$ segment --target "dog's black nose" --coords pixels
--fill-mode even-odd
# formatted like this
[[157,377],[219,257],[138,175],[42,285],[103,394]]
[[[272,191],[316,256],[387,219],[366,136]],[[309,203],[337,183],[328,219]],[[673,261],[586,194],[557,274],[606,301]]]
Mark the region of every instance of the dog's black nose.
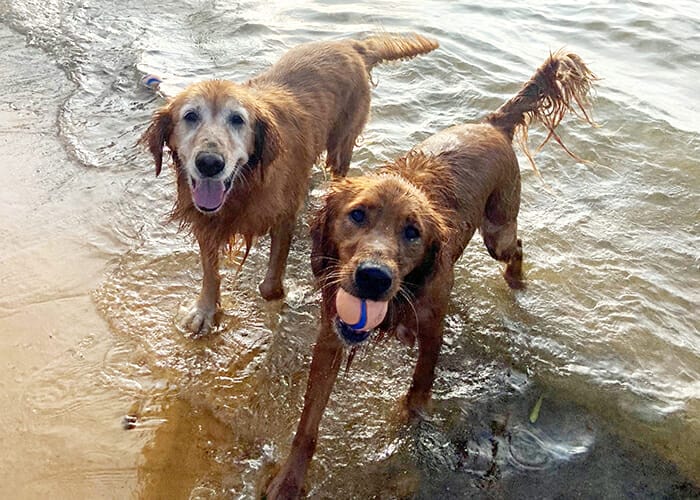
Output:
[[202,176],[207,177],[212,177],[221,172],[224,168],[225,164],[223,156],[217,153],[205,152],[199,152],[195,159],[195,166]]
[[392,278],[390,269],[383,265],[371,262],[363,262],[355,268],[354,279],[360,298],[372,300],[378,300],[384,298],[383,295],[391,288],[392,282]]

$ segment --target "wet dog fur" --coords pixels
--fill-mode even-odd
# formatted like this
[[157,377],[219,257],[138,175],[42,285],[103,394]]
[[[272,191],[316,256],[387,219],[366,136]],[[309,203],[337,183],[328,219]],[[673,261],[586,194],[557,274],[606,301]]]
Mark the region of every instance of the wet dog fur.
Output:
[[380,62],[408,58],[435,50],[437,42],[418,35],[403,36],[380,35],[362,40],[327,41],[304,44],[290,50],[272,67],[243,84],[220,80],[211,80],[191,85],[156,112],[139,142],[147,146],[155,161],[156,176],[161,172],[165,145],[169,146],[177,179],[177,196],[173,217],[191,230],[199,244],[203,275],[202,287],[199,297],[182,322],[183,327],[196,334],[204,334],[211,329],[220,297],[219,256],[222,248],[236,236],[246,242],[246,255],[254,237],[270,233],[271,243],[268,271],[259,288],[264,299],[273,300],[283,297],[282,281],[297,215],[308,190],[311,168],[323,151],[327,152],[327,166],[335,176],[344,176],[348,169],[354,145],[369,116],[371,69]]
[[[520,173],[512,142],[516,133],[525,138],[530,121],[536,119],[544,124],[552,137],[559,141],[554,129],[575,103],[586,120],[590,121],[586,110],[587,96],[595,77],[577,55],[560,52],[550,56],[515,96],[479,123],[454,126],[433,135],[406,155],[371,175],[342,179],[333,183],[312,226],[312,268],[322,289],[321,331],[314,348],[303,411],[289,455],[268,488],[268,498],[297,498],[301,493],[305,474],[317,443],[318,426],[349,343],[338,326],[334,297],[339,287],[360,298],[389,301],[389,312],[378,330],[385,334],[393,334],[409,343],[418,342],[418,359],[405,403],[410,416],[424,416],[429,401],[442,338],[443,323],[453,283],[455,263],[478,228],[491,257],[505,264],[504,277],[511,288],[523,288],[522,245],[517,235],[517,218],[520,200]],[[378,280],[358,279],[358,268],[370,266]]]

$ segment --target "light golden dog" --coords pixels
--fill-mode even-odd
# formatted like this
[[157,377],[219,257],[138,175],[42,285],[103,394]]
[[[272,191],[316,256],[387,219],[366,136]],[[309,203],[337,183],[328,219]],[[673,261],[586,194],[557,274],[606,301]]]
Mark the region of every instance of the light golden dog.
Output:
[[290,50],[272,67],[243,84],[214,80],[193,84],[157,111],[139,142],[147,145],[155,160],[156,176],[161,172],[164,145],[170,148],[177,178],[177,199],[172,216],[193,232],[199,244],[203,271],[202,289],[198,299],[184,319],[183,326],[195,334],[203,334],[210,330],[220,297],[219,257],[221,248],[235,236],[243,237],[248,251],[254,237],[270,232],[271,244],[268,271],[259,288],[262,296],[269,300],[283,297],[282,280],[298,211],[309,188],[311,167],[323,151],[327,151],[327,165],[335,176],[344,176],[348,169],[354,145],[368,118],[370,102],[370,71],[379,62],[413,57],[438,48],[437,42],[418,35],[402,36],[381,35],[362,40],[327,41],[305,44]]
[[314,349],[302,415],[287,459],[267,490],[267,499],[294,498],[300,496],[306,471],[317,444],[318,427],[347,347],[355,347],[371,338],[373,330],[356,329],[341,319],[337,301],[338,289],[365,302],[383,303],[386,315],[376,331],[395,336],[410,344],[418,339],[418,359],[406,400],[407,410],[416,417],[426,412],[442,339],[443,322],[453,283],[454,265],[478,228],[492,257],[506,264],[505,279],[512,288],[522,288],[522,245],[517,236],[517,218],[520,201],[520,173],[512,142],[517,130],[525,139],[530,119],[538,119],[558,141],[554,130],[573,103],[578,104],[585,118],[590,122],[584,105],[595,77],[576,54],[557,53],[549,57],[517,94],[480,123],[455,126],[433,135],[406,155],[371,175],[334,182],[312,227],[312,268],[322,287],[322,310],[321,331]]

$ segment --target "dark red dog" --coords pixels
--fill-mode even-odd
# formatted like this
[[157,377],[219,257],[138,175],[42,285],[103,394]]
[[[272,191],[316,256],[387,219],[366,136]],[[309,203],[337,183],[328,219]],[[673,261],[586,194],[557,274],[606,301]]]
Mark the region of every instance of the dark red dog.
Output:
[[[512,288],[522,288],[522,245],[517,236],[517,219],[520,201],[520,173],[512,142],[517,131],[525,138],[530,120],[538,119],[558,141],[554,129],[571,106],[577,103],[587,121],[586,99],[595,77],[576,54],[558,53],[550,56],[515,96],[480,123],[454,126],[429,138],[406,155],[371,175],[334,182],[312,228],[312,268],[322,287],[322,329],[314,349],[304,407],[289,457],[268,488],[268,498],[294,498],[300,495],[306,471],[316,446],[318,427],[347,347],[367,341],[375,330],[392,334],[410,342],[418,339],[419,355],[406,403],[412,415],[422,415],[429,401],[442,338],[443,323],[453,283],[454,265],[478,228],[492,257],[505,264],[505,279]],[[371,314],[380,314],[376,328],[367,328]],[[356,302],[363,310],[350,318],[346,317]]]

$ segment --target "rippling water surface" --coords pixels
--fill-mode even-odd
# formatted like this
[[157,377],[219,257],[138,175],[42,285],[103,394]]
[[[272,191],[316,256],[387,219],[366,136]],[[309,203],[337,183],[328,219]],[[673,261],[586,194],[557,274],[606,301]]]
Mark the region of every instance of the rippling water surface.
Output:
[[[216,333],[202,339],[185,338],[175,327],[179,310],[195,298],[200,278],[198,254],[191,239],[166,220],[175,193],[172,172],[155,179],[150,159],[133,145],[161,100],[138,83],[144,72],[161,75],[170,94],[190,82],[211,77],[243,80],[273,63],[286,49],[307,41],[415,30],[439,39],[440,50],[408,62],[381,66],[374,70],[372,117],[354,154],[352,176],[403,153],[440,128],[480,118],[512,95],[551,51],[564,47],[578,53],[601,78],[593,107],[598,129],[567,119],[559,130],[566,145],[589,162],[577,164],[552,142],[536,157],[544,183],[521,161],[524,184],[520,226],[526,254],[527,291],[510,292],[477,236],[460,260],[436,382],[432,420],[407,426],[400,420],[398,401],[407,389],[416,353],[390,341],[365,348],[336,386],[322,424],[318,449],[308,477],[308,494],[319,497],[570,496],[694,496],[700,483],[700,376],[699,294],[700,124],[696,84],[700,70],[700,8],[693,2],[488,2],[369,2],[63,1],[0,0],[2,89],[0,133],[8,145],[21,135],[43,137],[41,171],[29,194],[3,200],[4,233],[14,236],[1,247],[7,294],[0,302],[0,326],[8,336],[25,303],[55,304],[37,332],[53,331],[62,339],[54,359],[45,361],[18,343],[2,344],[10,371],[2,386],[10,403],[2,422],[19,433],[0,465],[4,487],[31,497],[50,490],[65,498],[77,491],[96,497],[188,498],[249,497],[288,449],[300,413],[311,348],[318,330],[318,299],[308,265],[308,211],[303,212],[288,266],[285,301],[267,304],[257,295],[257,284],[264,272],[268,241],[263,237],[240,273],[233,257],[223,268],[222,318]],[[91,288],[92,302],[65,303],[70,293],[36,288],[17,256],[29,252],[38,267],[44,259],[76,276],[98,274]],[[43,245],[44,232],[33,229],[37,216],[60,231],[71,244]],[[25,461],[21,443],[36,443],[32,464],[46,464],[45,473],[18,473]],[[315,206],[326,184],[318,168],[307,206]],[[84,311],[97,308],[102,319],[85,320]],[[72,255],[91,255],[90,271]],[[530,413],[541,398],[539,418],[531,424]],[[531,128],[532,142],[544,138],[540,129]],[[29,206],[20,216],[12,206]]]

